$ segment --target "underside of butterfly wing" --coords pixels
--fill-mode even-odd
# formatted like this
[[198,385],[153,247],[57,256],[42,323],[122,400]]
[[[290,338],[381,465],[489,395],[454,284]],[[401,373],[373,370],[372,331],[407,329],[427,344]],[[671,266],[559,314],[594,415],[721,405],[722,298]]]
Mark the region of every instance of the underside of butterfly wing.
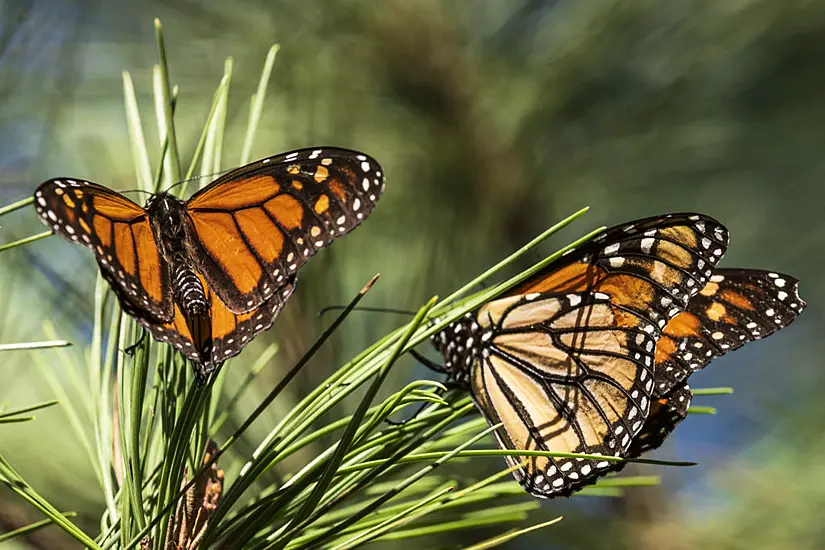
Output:
[[[563,295],[538,294],[505,299],[511,303],[496,303],[500,316],[490,312],[486,320],[480,315],[478,338],[483,342],[472,371],[471,390],[478,406],[491,425],[503,423],[495,435],[504,448],[615,456],[623,456],[648,414],[652,384],[652,357],[655,341],[649,321],[615,307],[605,293],[572,293]],[[516,478],[529,493],[544,498],[567,495],[598,478],[610,464],[607,460],[554,457],[515,457],[506,459],[513,466],[527,459],[527,464],[515,471]]]
[[686,418],[693,395],[688,385],[683,384],[661,397],[655,398],[652,402],[649,415],[641,431],[636,437],[628,450],[627,457],[632,458],[638,457],[650,450],[660,447],[668,436],[672,433],[676,426]]
[[597,291],[609,294],[616,305],[627,307],[651,321],[660,331],[671,318],[686,308],[690,298],[698,293],[709,280],[727,248],[728,232],[717,220],[701,214],[683,213],[647,218],[609,228],[592,240],[573,250],[517,287],[507,292],[509,296],[541,292],[568,292]]
[[737,349],[749,342],[766,337],[789,324],[802,312],[806,304],[799,296],[797,279],[784,274],[751,269],[718,269],[701,291],[691,299],[687,309],[668,322],[662,338],[656,343],[656,394],[664,395],[685,381],[693,373],[703,368],[714,359]]
[[[648,218],[613,227],[541,271],[517,287],[436,335],[433,342],[443,355],[449,379],[469,388],[479,408],[491,424],[503,423],[496,436],[504,448],[626,456],[636,435],[642,432],[653,391],[653,355],[656,342],[668,322],[685,309],[691,298],[704,288],[725,251],[728,239],[726,228],[708,216],[686,213]],[[507,460],[514,465],[526,458],[528,464],[517,471],[515,476],[532,495],[546,498],[567,495],[612,470],[607,460],[519,457]],[[574,315],[556,318],[561,310]]]

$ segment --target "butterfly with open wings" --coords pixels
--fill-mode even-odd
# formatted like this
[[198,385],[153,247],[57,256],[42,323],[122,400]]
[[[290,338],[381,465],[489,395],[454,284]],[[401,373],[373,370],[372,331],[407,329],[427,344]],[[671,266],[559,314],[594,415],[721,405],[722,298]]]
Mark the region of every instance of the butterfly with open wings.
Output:
[[[433,343],[443,356],[447,380],[469,390],[479,409],[491,425],[503,424],[494,434],[502,448],[632,457],[659,445],[686,413],[691,395],[686,383],[688,375],[716,357],[752,339],[765,336],[791,321],[805,306],[796,293],[796,282],[789,277],[752,271],[715,269],[726,248],[729,234],[715,219],[698,214],[672,214],[634,221],[611,228],[518,286],[463,317],[434,336]],[[528,461],[513,472],[526,491],[542,499],[568,495],[620,466],[605,460],[513,456],[506,459],[512,467]],[[688,350],[708,346],[712,353],[694,357]]]
[[254,162],[225,174],[184,201],[168,193],[155,194],[143,208],[117,192],[97,184],[76,178],[57,178],[42,183],[35,192],[35,207],[43,222],[57,234],[92,249],[101,272],[117,296],[123,310],[136,318],[157,340],[170,343],[193,363],[198,380],[203,380],[229,358],[239,353],[257,334],[269,328],[295,288],[298,270],[311,255],[360,224],[372,211],[385,186],[381,165],[363,153],[339,148],[323,147],[297,150]]

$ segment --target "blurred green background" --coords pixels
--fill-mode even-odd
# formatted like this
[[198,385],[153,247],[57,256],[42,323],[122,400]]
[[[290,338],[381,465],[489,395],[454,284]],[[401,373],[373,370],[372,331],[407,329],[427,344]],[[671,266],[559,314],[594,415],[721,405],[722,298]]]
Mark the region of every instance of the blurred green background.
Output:
[[[238,163],[248,110],[268,46],[281,43],[253,158],[309,145],[338,145],[365,150],[383,164],[388,182],[384,198],[365,226],[317,256],[303,271],[299,289],[272,331],[258,338],[251,349],[277,340],[282,348],[236,413],[241,419],[326,326],[315,315],[320,307],[345,302],[377,271],[383,276],[366,301],[377,306],[415,308],[434,293],[445,295],[562,217],[587,204],[592,212],[541,247],[548,254],[594,227],[670,211],[701,211],[719,219],[731,229],[731,247],[722,265],[776,269],[798,277],[809,309],[788,329],[720,360],[691,380],[692,387],[735,386],[733,396],[696,398],[695,404],[719,407],[718,416],[691,416],[655,457],[701,462],[696,468],[632,467],[631,472],[662,475],[662,486],[630,489],[622,499],[576,498],[545,503],[535,520],[564,515],[562,523],[510,543],[508,548],[597,549],[824,548],[822,510],[825,505],[825,377],[823,373],[823,180],[825,176],[825,2],[812,0],[681,0],[517,0],[491,2],[408,0],[313,2],[258,0],[177,0],[146,2],[6,0],[0,7],[0,205],[25,198],[46,178],[73,175],[125,190],[136,186],[125,123],[120,72],[132,72],[149,141],[157,144],[151,93],[151,68],[156,60],[152,18],[164,23],[172,81],[181,87],[176,120],[185,163],[194,147],[228,56],[235,58],[223,166]],[[47,339],[43,322],[53,323],[58,336],[77,343],[66,354],[81,363],[90,334],[95,268],[90,254],[55,237],[0,255],[0,343]],[[59,407],[40,412],[35,423],[2,427],[0,450],[57,507],[79,511],[79,523],[94,532],[103,505],[94,476]],[[354,314],[292,389],[299,396],[343,361],[403,321],[390,315]],[[27,353],[5,353],[0,364],[0,403],[16,408],[54,396]],[[5,243],[44,230],[31,208],[3,218],[0,242]],[[11,495],[0,490],[0,532],[40,518]],[[429,540],[424,546],[455,547],[494,534],[499,528]],[[29,540],[32,548],[75,548],[52,528]],[[390,384],[433,374],[404,358]],[[244,444],[246,453],[289,402],[281,400]],[[502,468],[501,462],[484,459],[466,463],[480,474]],[[56,352],[41,352],[56,373],[69,377]]]

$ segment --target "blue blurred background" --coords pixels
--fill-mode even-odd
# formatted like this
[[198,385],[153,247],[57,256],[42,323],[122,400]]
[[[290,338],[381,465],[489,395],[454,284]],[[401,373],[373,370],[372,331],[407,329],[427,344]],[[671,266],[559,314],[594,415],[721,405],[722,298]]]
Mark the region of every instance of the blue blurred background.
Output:
[[[383,163],[389,184],[378,209],[363,227],[314,259],[302,272],[302,285],[273,329],[253,345],[279,341],[278,365],[290,365],[325,326],[314,316],[320,307],[345,301],[376,271],[383,277],[367,301],[376,306],[414,308],[433,294],[445,295],[559,219],[587,204],[592,212],[541,247],[544,255],[597,226],[670,211],[699,211],[716,217],[731,229],[731,245],[722,265],[776,270],[796,276],[809,309],[790,328],[721,359],[692,379],[692,387],[734,386],[732,396],[696,398],[695,404],[718,407],[718,416],[690,416],[655,457],[701,462],[690,469],[633,466],[631,472],[662,475],[662,486],[629,489],[623,499],[576,498],[545,503],[537,519],[566,515],[562,523],[511,543],[511,548],[600,549],[825,548],[821,518],[825,500],[825,377],[823,373],[823,183],[825,165],[825,3],[813,0],[682,0],[512,0],[508,2],[440,2],[433,0],[305,2],[278,0],[180,0],[135,2],[8,0],[0,5],[0,205],[27,197],[45,178],[75,175],[119,189],[136,188],[122,97],[121,70],[133,74],[149,143],[157,143],[151,95],[151,67],[156,62],[153,17],[164,23],[172,80],[181,87],[176,120],[184,159],[192,153],[228,55],[235,59],[223,165],[237,165],[251,96],[270,44],[281,44],[253,154],[254,159],[298,147],[329,144],[362,149]],[[0,255],[0,343],[47,339],[49,322],[58,336],[77,343],[68,353],[82,362],[90,334],[96,268],[89,253],[52,237]],[[2,427],[0,449],[41,492],[63,509],[78,510],[81,524],[93,530],[103,506],[91,469],[59,409],[41,412],[35,424]],[[400,321],[387,315],[354,315],[293,389],[296,396]],[[5,354],[0,369],[0,402],[14,408],[54,396],[27,354]],[[32,208],[2,218],[1,243],[43,231]],[[0,490],[0,532],[40,519],[8,493]],[[251,408],[279,376],[277,365],[266,369],[239,415]],[[31,548],[75,548],[59,534],[45,531],[30,540]],[[398,368],[393,384],[433,375],[407,358]],[[457,547],[495,531],[434,539],[432,546]],[[503,465],[486,458],[467,465],[487,474]],[[67,367],[49,355],[54,371]]]

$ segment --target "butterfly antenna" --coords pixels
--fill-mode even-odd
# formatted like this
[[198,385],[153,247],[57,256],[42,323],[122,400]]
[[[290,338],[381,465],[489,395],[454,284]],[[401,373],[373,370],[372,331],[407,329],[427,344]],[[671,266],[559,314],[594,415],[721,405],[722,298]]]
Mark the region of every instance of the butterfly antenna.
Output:
[[171,186],[170,185],[169,192],[176,187],[186,183],[200,180],[205,178],[209,178],[222,175],[227,173],[232,170],[230,169],[225,170],[197,176],[187,179],[179,181]]
[[[361,311],[372,312],[387,313],[414,316],[417,312],[401,309],[390,308],[370,307],[365,306],[363,307],[356,307],[351,310],[354,311]],[[326,312],[332,311],[343,310],[347,306],[339,305],[333,305],[322,308],[318,313],[318,318],[321,318]]]
[[[428,406],[432,404],[428,402],[425,402],[420,404],[420,405],[413,414],[409,417],[405,419],[398,421],[393,420],[389,419],[385,419],[385,423],[394,426],[402,426],[416,419],[424,410]],[[437,389],[436,392],[441,394],[440,389]],[[447,387],[448,391],[453,388]],[[447,405],[451,408],[453,406]]]
[[122,190],[118,192],[122,194],[131,193],[142,193],[150,195],[154,195],[153,194],[152,192],[141,189],[131,189],[127,190]]
[[418,352],[412,349],[407,352],[414,358],[414,359],[424,366],[432,370],[441,374],[448,374],[444,366],[429,359]]

